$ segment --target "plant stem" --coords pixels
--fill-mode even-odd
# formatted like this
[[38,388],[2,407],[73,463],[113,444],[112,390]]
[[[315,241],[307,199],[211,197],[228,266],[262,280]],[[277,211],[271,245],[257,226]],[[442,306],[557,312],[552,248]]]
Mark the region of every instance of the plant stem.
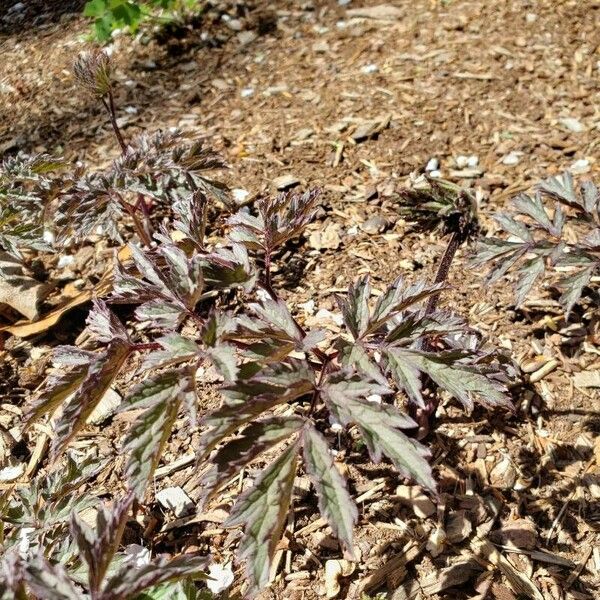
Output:
[[131,217],[133,221],[136,231],[141,240],[144,245],[150,247],[152,243],[152,239],[139,219],[135,206],[133,206],[126,201],[118,192],[114,192],[118,200],[121,205],[127,212]]
[[272,286],[271,263],[271,252],[270,248],[265,250],[264,269],[264,279],[265,279],[264,283],[265,287],[271,296],[275,299],[277,299],[277,296]]
[[103,104],[108,112],[112,128],[120,146],[122,153],[125,154],[127,149],[127,145],[126,145],[117,122],[116,116],[116,112],[114,102],[114,98],[111,90],[109,90],[108,95],[108,103],[104,97],[102,99]]
[[311,401],[310,409],[309,414],[313,413],[316,407],[317,402],[320,396],[320,388],[322,384],[329,367],[332,358],[324,354],[325,359],[322,363],[320,372],[317,383],[315,387]]
[[[465,241],[462,233],[457,231],[452,234],[444,253],[440,261],[434,281],[435,284],[442,283],[447,280],[450,270],[452,262],[459,247]],[[434,312],[441,294],[441,290],[431,295],[428,300],[424,314],[429,315]]]
[[139,351],[139,352],[147,350],[157,350],[161,348],[161,345],[157,342],[152,342],[148,343],[142,343],[136,344],[132,347],[133,351]]
[[135,205],[135,210],[140,209],[144,217],[143,226],[148,238],[151,239],[153,230],[151,223],[150,217],[150,213],[144,197],[142,193],[139,193],[137,201]]
[[[458,249],[466,239],[466,233],[460,230],[453,232],[439,264],[434,282],[436,284],[445,282],[448,277],[452,263]],[[416,408],[415,412],[413,416],[419,427],[417,434],[417,439],[421,440],[428,435],[432,427],[435,413],[439,405],[439,394],[434,393],[424,408]],[[435,310],[441,294],[441,290],[429,296],[425,311],[425,315],[431,315]],[[431,347],[425,338],[420,349],[424,351],[430,351]],[[428,383],[432,383],[428,376],[422,376],[422,383],[423,387]]]

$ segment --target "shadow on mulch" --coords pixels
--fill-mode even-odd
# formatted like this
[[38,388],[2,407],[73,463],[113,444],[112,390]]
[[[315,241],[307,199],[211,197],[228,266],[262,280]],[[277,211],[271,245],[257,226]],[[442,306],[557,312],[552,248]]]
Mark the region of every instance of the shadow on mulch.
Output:
[[87,0],[27,0],[23,1],[13,0],[0,0],[0,42],[2,36],[17,36],[21,39],[36,34],[40,28],[59,21],[66,15],[78,16],[81,12]]
[[[600,513],[596,505],[577,497],[577,490],[586,474],[586,467],[593,456],[593,449],[587,446],[565,443],[555,446],[550,453],[541,453],[535,443],[526,445],[521,441],[510,451],[511,462],[517,469],[517,475],[531,483],[526,489],[521,490],[512,485],[504,489],[488,485],[481,485],[477,493],[483,496],[490,492],[505,499],[497,519],[516,517],[511,511],[515,506],[519,507],[519,516],[533,516],[538,535],[535,549],[543,552],[569,554],[580,542],[583,527],[596,530],[600,522]],[[436,432],[436,436],[443,447],[448,465],[461,475],[462,488],[466,489],[467,479],[477,476],[475,472],[465,472],[462,467],[465,463],[461,455],[465,453],[458,440]],[[582,431],[595,432],[600,431],[600,414],[594,411],[573,410],[563,411],[543,410],[544,421],[563,415],[577,414],[582,416]],[[569,568],[554,566],[549,573],[559,586],[563,586],[569,575]],[[504,431],[508,422],[491,417],[485,432]],[[579,592],[595,598],[593,590],[579,577],[572,585]],[[565,473],[569,466],[581,462],[581,468],[571,475]],[[468,422],[471,418],[450,419],[453,423]],[[406,589],[409,599],[413,590]],[[519,416],[519,421],[525,421],[525,417]]]

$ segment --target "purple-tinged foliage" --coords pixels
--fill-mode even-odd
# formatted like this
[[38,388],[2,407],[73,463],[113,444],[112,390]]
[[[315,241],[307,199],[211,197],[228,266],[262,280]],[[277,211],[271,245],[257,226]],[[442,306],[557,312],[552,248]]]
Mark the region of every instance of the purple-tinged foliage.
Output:
[[497,213],[493,218],[506,234],[504,238],[490,237],[481,240],[474,263],[477,266],[489,263],[493,266],[488,276],[488,282],[496,282],[510,271],[516,274],[516,306],[522,305],[531,290],[545,276],[559,272],[563,275],[554,280],[561,291],[560,302],[568,316],[600,267],[600,191],[591,181],[585,181],[576,189],[571,175],[567,172],[560,177],[554,177],[541,182],[532,194],[521,194],[513,200],[514,211],[510,213]]
[[[389,461],[402,477],[411,478],[434,494],[436,488],[427,447],[414,438],[418,424],[410,410],[426,407],[425,386],[431,396],[439,387],[470,410],[475,402],[491,407],[511,408],[506,389],[506,362],[501,355],[485,350],[480,338],[462,319],[435,308],[455,250],[472,231],[471,199],[467,194],[437,182],[429,192],[410,196],[428,213],[447,221],[452,239],[435,282],[408,285],[398,278],[374,302],[369,278],[360,278],[337,300],[343,328],[340,333],[306,328],[292,307],[279,294],[270,269],[275,251],[300,234],[315,213],[318,191],[260,199],[254,214],[246,207],[214,224],[214,233],[229,225],[228,237],[207,236],[208,201],[219,200],[231,208],[224,187],[207,178],[205,171],[225,166],[221,159],[201,145],[181,146],[179,135],[162,133],[125,143],[115,123],[110,81],[104,86],[109,69],[100,57],[80,64],[80,79],[104,101],[123,152],[105,172],[80,179],[60,198],[59,209],[67,235],[79,237],[100,231],[113,238],[124,237],[121,219],[132,218],[140,244],[130,243],[131,259],[116,264],[112,293],[107,302],[95,301],[86,325],[97,350],[58,347],[53,360],[63,368],[51,375],[31,408],[29,422],[58,410],[52,449],[55,460],[80,430],[134,353],[143,353],[132,388],[126,391],[120,410],[140,410],[124,438],[125,474],[130,494],[113,508],[100,510],[95,532],[74,515],[70,532],[88,566],[87,588],[93,600],[127,599],[149,586],[179,578],[200,575],[202,560],[185,557],[153,563],[137,570],[121,569],[107,581],[108,566],[116,553],[130,503],[143,501],[181,411],[188,412],[193,427],[196,422],[198,384],[208,367],[221,381],[222,404],[199,417],[200,433],[196,450],[202,501],[208,502],[241,471],[258,459],[265,462],[253,485],[236,500],[225,525],[244,527],[237,554],[246,564],[248,594],[254,594],[268,583],[274,555],[289,514],[296,474],[301,468],[311,480],[321,512],[348,558],[355,557],[353,529],[358,517],[352,486],[341,473],[331,448],[359,434],[372,462]],[[68,599],[73,583],[62,569],[42,557],[35,565],[35,586],[47,581],[64,588]],[[131,304],[136,326],[127,328],[108,306]],[[152,208],[159,203],[164,210],[160,228],[152,216]],[[353,436],[337,436],[343,429],[352,429]]]

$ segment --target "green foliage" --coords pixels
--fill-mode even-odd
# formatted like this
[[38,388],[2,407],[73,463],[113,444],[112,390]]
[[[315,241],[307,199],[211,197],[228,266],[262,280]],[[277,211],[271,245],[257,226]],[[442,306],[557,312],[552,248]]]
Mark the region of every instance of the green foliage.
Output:
[[114,30],[127,28],[131,33],[135,33],[144,20],[160,15],[165,19],[171,18],[180,11],[184,9],[193,9],[197,7],[198,0],[90,0],[85,4],[83,15],[93,19],[93,29],[94,35],[98,41],[105,42],[109,40]]

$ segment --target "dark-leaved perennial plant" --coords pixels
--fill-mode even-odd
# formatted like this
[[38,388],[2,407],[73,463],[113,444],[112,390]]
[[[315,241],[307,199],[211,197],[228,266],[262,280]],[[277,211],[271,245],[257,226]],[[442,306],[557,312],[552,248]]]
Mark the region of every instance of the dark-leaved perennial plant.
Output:
[[[410,407],[426,409],[427,399],[439,387],[470,410],[475,403],[510,408],[504,359],[487,348],[463,319],[438,309],[435,300],[444,288],[445,275],[432,284],[420,282],[409,285],[398,277],[373,303],[369,277],[359,278],[337,300],[344,326],[342,333],[306,328],[278,292],[270,267],[285,243],[300,235],[315,213],[319,192],[287,193],[258,201],[255,212],[242,208],[222,222],[211,223],[213,231],[224,227],[228,234],[209,244],[206,234],[209,199],[227,200],[225,187],[206,177],[204,170],[224,166],[220,158],[197,144],[181,149],[175,136],[161,134],[122,144],[122,154],[105,173],[83,177],[59,197],[58,212],[64,219],[61,231],[73,238],[100,232],[120,240],[124,219],[134,223],[139,242],[130,242],[130,259],[116,265],[112,295],[105,300],[96,300],[86,323],[97,348],[94,352],[71,346],[58,347],[53,358],[58,368],[47,380],[30,411],[29,423],[62,407],[55,422],[51,453],[54,458],[64,452],[122,370],[130,368],[133,353],[144,354],[136,376],[141,382],[128,392],[119,410],[142,409],[123,441],[129,495],[102,519],[121,524],[132,497],[142,502],[181,409],[202,427],[196,452],[204,503],[209,502],[240,471],[259,457],[266,463],[254,482],[234,503],[225,526],[244,528],[237,555],[247,564],[246,593],[253,594],[269,583],[270,566],[290,509],[295,476],[302,470],[312,481],[320,509],[348,558],[355,558],[353,529],[360,514],[331,450],[339,438],[335,432],[351,428],[362,437],[372,461],[389,460],[400,474],[435,492],[428,447],[414,438],[417,425]],[[212,365],[223,379],[221,406],[197,418],[197,383],[205,365]],[[84,554],[95,564],[98,544],[116,546],[119,536],[107,536],[99,530],[97,539],[74,516],[70,532]],[[94,64],[107,68],[99,57],[80,66],[80,75],[103,101],[116,128],[109,84],[99,87]],[[134,316],[151,338],[140,339],[139,328],[127,328],[110,308],[112,304],[136,305]],[[93,598],[104,598],[102,558],[100,572],[91,574],[87,585]],[[151,211],[161,205],[169,216],[158,225]]]

